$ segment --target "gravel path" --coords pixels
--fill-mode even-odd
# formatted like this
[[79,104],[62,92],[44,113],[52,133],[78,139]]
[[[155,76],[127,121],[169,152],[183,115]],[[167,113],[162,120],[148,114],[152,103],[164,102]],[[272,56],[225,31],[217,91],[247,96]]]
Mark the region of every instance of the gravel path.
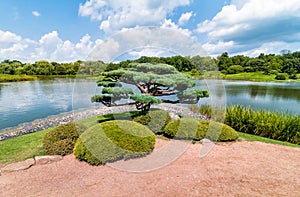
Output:
[[[11,173],[3,174],[0,178],[0,196],[18,196],[22,197],[31,196],[73,196],[168,196],[287,196],[296,197],[300,196],[300,149],[271,144],[256,142],[245,142],[223,143],[216,145],[208,155],[202,158],[198,157],[200,151],[203,145],[199,144],[191,144],[182,156],[168,165],[153,171],[140,173],[132,173],[118,170],[108,166],[91,166],[84,162],[80,162],[71,155],[64,157],[61,161],[46,165],[34,166],[27,170]],[[157,144],[161,144],[154,151],[158,150],[170,142],[157,139]]]

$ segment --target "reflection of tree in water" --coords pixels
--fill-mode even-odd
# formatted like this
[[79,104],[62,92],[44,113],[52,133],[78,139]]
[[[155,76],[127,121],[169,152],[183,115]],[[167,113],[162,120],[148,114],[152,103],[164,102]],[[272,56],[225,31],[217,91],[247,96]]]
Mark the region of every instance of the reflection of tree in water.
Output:
[[249,91],[251,98],[256,98],[257,96],[262,97],[266,97],[267,93],[267,89],[268,89],[267,87],[259,86],[252,85],[249,87]]
[[270,96],[272,99],[273,100],[285,99],[288,100],[293,99],[299,101],[300,101],[300,89],[296,87],[280,86],[264,86],[252,85],[250,86],[249,87],[249,91],[251,98],[262,97]]

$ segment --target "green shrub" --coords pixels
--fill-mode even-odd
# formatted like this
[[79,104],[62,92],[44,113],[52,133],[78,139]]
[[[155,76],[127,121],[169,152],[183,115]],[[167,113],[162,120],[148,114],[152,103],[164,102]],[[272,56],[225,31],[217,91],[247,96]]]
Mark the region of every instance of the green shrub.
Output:
[[278,80],[286,80],[288,77],[289,76],[285,73],[280,73],[276,75],[275,79]]
[[244,68],[242,66],[238,65],[234,65],[230,66],[227,70],[227,74],[235,74],[239,73],[244,72]]
[[155,144],[155,135],[145,126],[135,122],[126,120],[113,120],[111,121],[107,121],[92,127],[82,134],[75,144],[74,151],[75,156],[80,160],[86,161],[92,165],[102,165],[108,162],[112,162],[123,159],[127,159],[145,156],[150,153],[153,149]]
[[101,123],[106,121],[115,120],[131,120],[136,117],[139,116],[146,114],[144,113],[146,112],[138,111],[128,111],[130,112],[126,112],[114,113],[102,115],[97,117],[98,122]]
[[182,119],[171,121],[165,128],[165,134],[170,137],[173,137],[178,139],[195,140],[197,141],[203,139],[204,137],[214,141],[232,141],[237,139],[238,135],[236,131],[230,127],[221,123],[205,120],[200,120],[192,118],[182,118]]
[[81,133],[85,131],[86,127],[80,125],[73,122],[70,123],[62,125],[60,125],[50,132],[46,134],[43,140],[43,145],[45,149],[45,153],[51,155],[64,155],[62,156],[69,154],[73,152],[74,145],[76,141],[80,134]]
[[134,118],[134,121],[142,124],[147,126],[150,130],[157,134],[158,133],[162,133],[165,127],[171,120],[169,113],[163,110],[160,110],[155,109],[148,111],[146,114],[138,116]]

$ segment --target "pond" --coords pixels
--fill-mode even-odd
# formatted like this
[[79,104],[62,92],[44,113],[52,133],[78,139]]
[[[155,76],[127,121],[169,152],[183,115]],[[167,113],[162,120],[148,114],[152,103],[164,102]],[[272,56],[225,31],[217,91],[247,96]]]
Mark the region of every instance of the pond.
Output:
[[[5,128],[17,126],[19,124],[32,121],[36,119],[44,118],[49,116],[71,111],[75,109],[94,107],[94,104],[90,102],[90,98],[94,93],[99,91],[94,80],[63,79],[59,79],[8,83],[4,83],[0,84],[0,130]],[[239,81],[213,80],[197,80],[197,85],[210,91],[211,97],[206,99],[200,99],[199,104],[208,103],[213,103],[221,105],[241,104],[245,106],[249,106],[255,109],[265,109],[273,111],[282,111],[294,114],[300,115],[300,83],[267,83]]]

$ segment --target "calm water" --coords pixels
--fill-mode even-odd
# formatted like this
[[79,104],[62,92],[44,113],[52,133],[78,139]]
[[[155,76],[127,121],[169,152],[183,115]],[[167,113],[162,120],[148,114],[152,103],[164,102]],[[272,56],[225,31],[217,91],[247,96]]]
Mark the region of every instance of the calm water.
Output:
[[[21,123],[28,122],[41,118],[44,118],[48,116],[70,111],[74,109],[85,108],[95,106],[90,101],[90,97],[99,91],[94,81],[69,79],[53,79],[55,80],[35,81],[10,83],[0,84],[0,129],[16,126]],[[205,103],[222,105],[231,104],[241,104],[245,106],[250,106],[256,109],[262,108],[274,111],[287,111],[290,113],[300,115],[300,83],[258,83],[254,82],[203,80],[197,82],[200,86],[210,91],[211,97],[206,99],[201,99],[199,104]]]

